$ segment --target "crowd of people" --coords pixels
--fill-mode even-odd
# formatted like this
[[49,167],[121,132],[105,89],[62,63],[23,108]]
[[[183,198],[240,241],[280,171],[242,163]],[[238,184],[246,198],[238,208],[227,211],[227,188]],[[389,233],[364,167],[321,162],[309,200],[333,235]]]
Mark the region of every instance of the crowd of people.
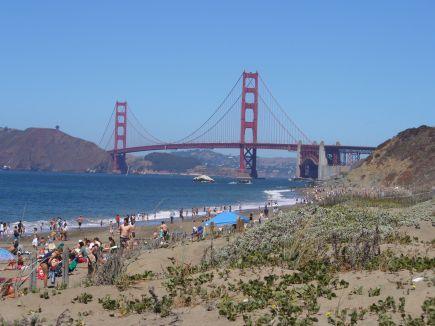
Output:
[[21,220],[14,226],[10,225],[12,223],[0,222],[0,239],[2,240],[6,238],[10,238],[12,237],[16,238],[23,235],[25,232],[25,227]]
[[[48,285],[48,280],[54,286],[57,277],[66,271],[72,274],[79,264],[86,264],[88,277],[92,277],[98,269],[98,267],[106,261],[108,255],[120,250],[135,248],[141,239],[137,239],[136,222],[146,220],[147,215],[133,214],[122,217],[118,214],[104,226],[108,227],[108,240],[104,242],[98,237],[91,239],[85,238],[76,242],[72,247],[68,248],[64,244],[68,239],[68,221],[58,217],[51,219],[45,228],[42,222],[39,229],[35,227],[25,235],[31,237],[31,252],[25,250],[22,244],[22,240],[26,232],[25,224],[21,221],[15,224],[0,223],[0,234],[2,238],[7,236],[12,238],[12,243],[8,250],[18,258],[7,267],[20,269],[25,268],[24,257],[36,253],[37,259],[37,270],[38,278],[43,281],[44,288]],[[234,210],[230,204],[219,207],[203,207],[202,212],[197,208],[192,208],[191,212],[192,222],[191,240],[200,240],[204,237],[206,229],[203,223],[221,212]],[[153,238],[160,245],[168,243],[173,235],[165,221],[161,221],[153,234]],[[271,212],[276,212],[278,208],[277,202],[267,202],[262,209],[260,206],[256,219],[252,213],[248,216],[252,223],[261,222],[268,218]],[[189,212],[188,210],[180,209],[178,219],[182,222]],[[77,219],[79,233],[81,231],[85,218],[81,216]],[[175,214],[170,214],[168,222],[172,224],[175,219]],[[99,226],[104,227],[102,219]],[[239,206],[239,211],[243,208]],[[116,240],[119,235],[119,241]]]

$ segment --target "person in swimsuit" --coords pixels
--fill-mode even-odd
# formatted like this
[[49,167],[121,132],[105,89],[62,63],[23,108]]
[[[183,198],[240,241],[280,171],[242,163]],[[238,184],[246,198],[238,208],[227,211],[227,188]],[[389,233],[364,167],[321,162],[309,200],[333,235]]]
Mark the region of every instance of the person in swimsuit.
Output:
[[120,244],[121,248],[126,248],[131,235],[134,229],[134,226],[129,224],[129,219],[127,218],[124,219],[124,224],[119,227],[120,237]]

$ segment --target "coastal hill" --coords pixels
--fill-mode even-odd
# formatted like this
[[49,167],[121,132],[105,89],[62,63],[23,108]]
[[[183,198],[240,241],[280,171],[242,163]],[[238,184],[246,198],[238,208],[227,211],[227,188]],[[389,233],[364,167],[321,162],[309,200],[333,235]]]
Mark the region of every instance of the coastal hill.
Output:
[[414,187],[417,189],[435,187],[435,128],[423,125],[417,128],[412,128],[404,130],[394,137],[386,141],[377,147],[375,151],[358,167],[349,172],[348,178],[351,182],[361,184],[365,186],[393,186]]
[[5,128],[0,128],[0,166],[7,166],[12,169],[40,171],[67,172],[83,172],[87,170],[105,171],[109,168],[110,160],[110,156],[96,145],[90,142],[68,135],[63,132],[56,129],[40,128],[29,128],[25,130],[21,130]]
[[[148,154],[143,157],[133,156],[128,156],[128,163],[131,172],[148,173],[179,173],[202,174],[233,177],[238,176],[239,159],[238,155],[223,154],[209,150],[197,150],[175,151],[169,153],[157,152]],[[257,160],[257,168],[261,177],[289,177],[294,175],[295,167],[295,158],[290,157],[284,158],[271,158],[259,157]]]
[[139,172],[144,171],[151,171],[159,173],[163,172],[172,173],[184,173],[189,170],[201,165],[201,162],[195,158],[178,156],[171,153],[158,152],[154,152],[149,154],[148,153],[145,157],[129,156],[128,155],[127,162],[131,170]]

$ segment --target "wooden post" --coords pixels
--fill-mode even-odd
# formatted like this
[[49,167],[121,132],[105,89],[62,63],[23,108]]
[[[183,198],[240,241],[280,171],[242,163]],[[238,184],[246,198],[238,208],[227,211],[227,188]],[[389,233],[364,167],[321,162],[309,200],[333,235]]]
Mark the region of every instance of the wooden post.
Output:
[[244,223],[239,217],[237,220],[236,229],[238,233],[243,233],[244,231]]
[[211,222],[210,226],[211,238],[210,255],[211,263],[214,264],[213,246],[213,242],[214,236],[215,225],[214,222]]
[[37,258],[35,257],[34,256],[31,260],[31,268],[32,268],[30,276],[30,291],[34,292],[36,290],[37,282]]
[[62,254],[62,286],[66,288],[68,287],[69,283],[69,267],[68,250],[65,250]]

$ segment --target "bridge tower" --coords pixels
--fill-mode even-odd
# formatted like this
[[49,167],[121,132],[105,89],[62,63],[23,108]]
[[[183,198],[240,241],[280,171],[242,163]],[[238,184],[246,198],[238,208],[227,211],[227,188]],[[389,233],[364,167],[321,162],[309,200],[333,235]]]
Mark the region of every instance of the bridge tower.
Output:
[[[253,73],[247,72],[243,72],[241,107],[241,126],[240,145],[241,143],[240,152],[240,172],[245,172],[249,170],[250,175],[253,179],[258,177],[256,166],[257,153],[257,149],[248,145],[257,143],[258,110],[258,72]],[[251,132],[251,136],[247,139],[246,134],[247,130]]]
[[125,158],[125,153],[119,150],[124,150],[127,146],[127,102],[118,102],[117,100],[115,107],[115,135],[114,140],[113,163],[113,171],[120,172],[123,174],[127,173],[127,166]]

